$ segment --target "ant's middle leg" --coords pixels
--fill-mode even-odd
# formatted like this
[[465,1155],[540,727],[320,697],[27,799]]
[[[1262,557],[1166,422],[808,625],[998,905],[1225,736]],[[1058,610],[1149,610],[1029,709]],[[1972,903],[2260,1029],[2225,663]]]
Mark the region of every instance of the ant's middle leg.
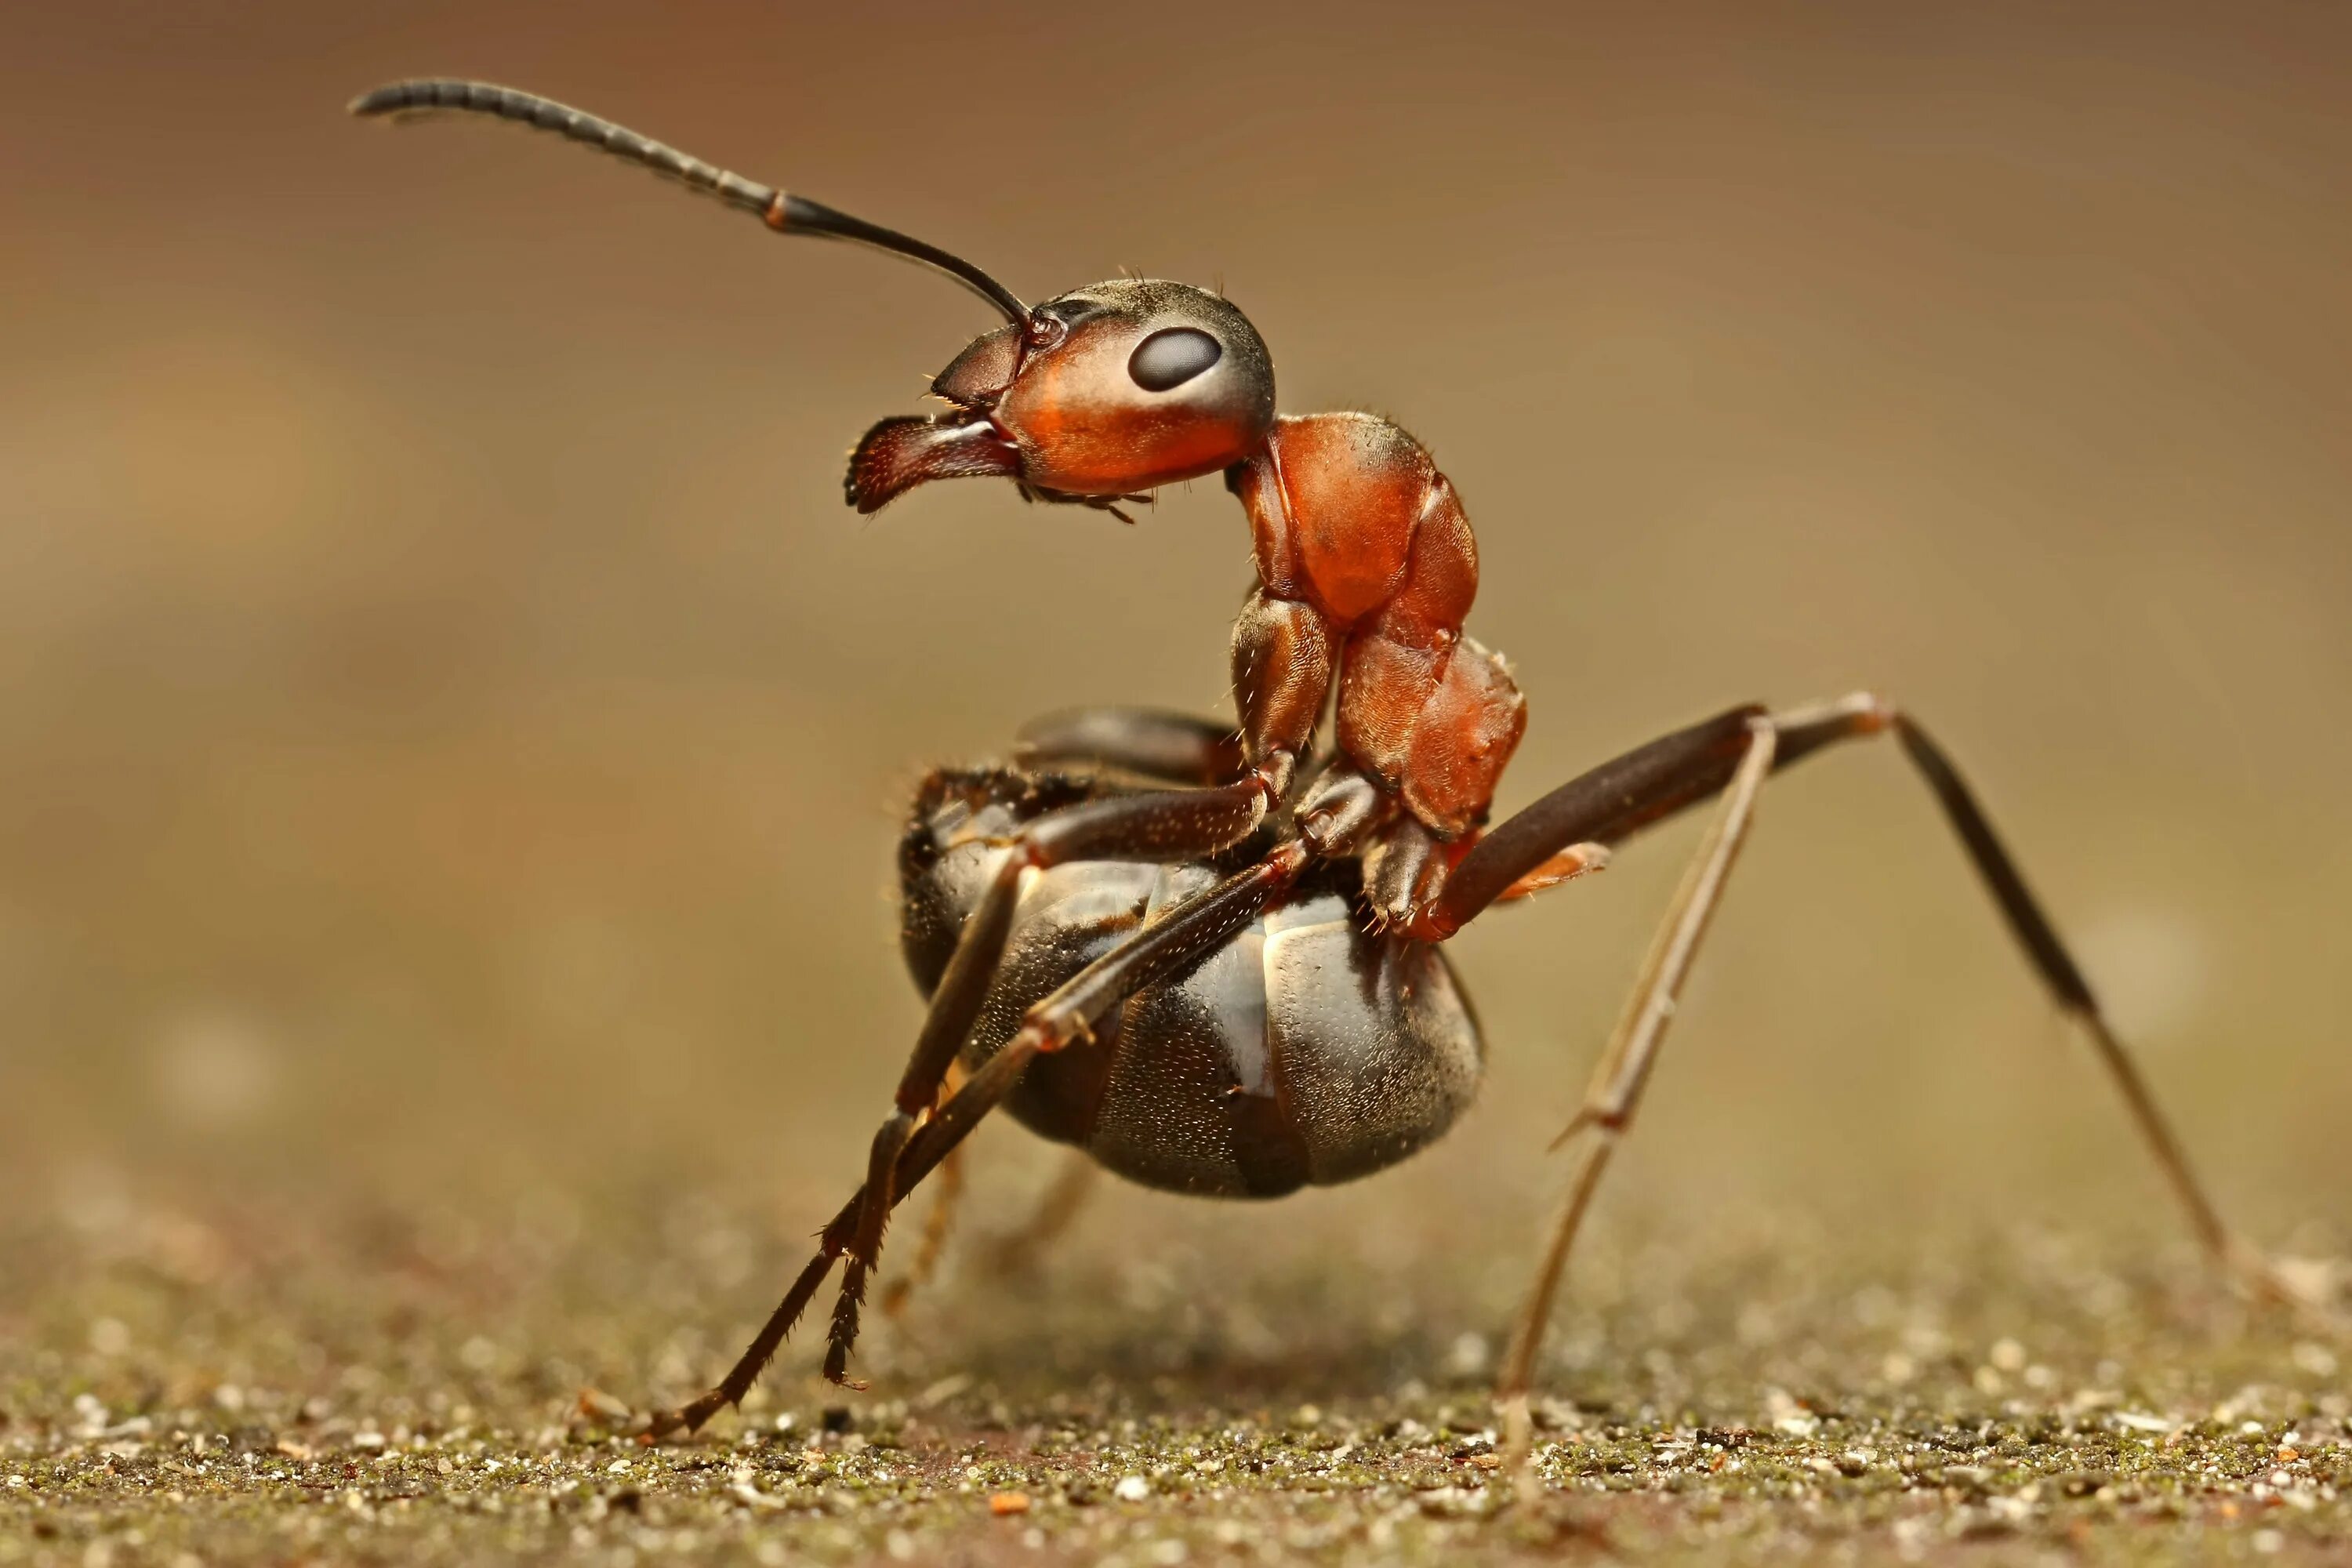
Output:
[[1516,1323],[1496,1392],[1505,1417],[1505,1456],[1523,1497],[1536,1489],[1529,1463],[1532,1434],[1528,1397],[1534,1363],[1564,1267],[1601,1176],[1638,1104],[1692,962],[1752,821],[1756,800],[1773,766],[1779,738],[1770,719],[1755,715],[1747,720],[1747,746],[1723,792],[1722,802],[1675,894],[1644,961],[1620,1020],[1594,1070],[1583,1102],[1555,1146],[1589,1129],[1536,1275]]

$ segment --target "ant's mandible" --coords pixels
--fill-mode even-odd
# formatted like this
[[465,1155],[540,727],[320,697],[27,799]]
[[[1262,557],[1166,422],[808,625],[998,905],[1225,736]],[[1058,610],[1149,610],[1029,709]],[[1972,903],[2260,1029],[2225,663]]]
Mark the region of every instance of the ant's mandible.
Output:
[[823,1230],[818,1251],[733,1369],[704,1396],[656,1420],[649,1437],[698,1426],[748,1391],[838,1261],[845,1265],[824,1371],[843,1383],[889,1212],[1000,1102],[1029,1127],[1141,1184],[1192,1194],[1265,1197],[1381,1170],[1441,1135],[1474,1097],[1484,1051],[1440,944],[1486,910],[1598,868],[1616,843],[1699,802],[1719,802],[1569,1131],[1581,1149],[1498,1381],[1512,1446],[1525,1453],[1529,1378],[1556,1286],[1605,1164],[1637,1109],[1680,991],[1769,774],[1839,741],[1892,734],[1935,797],[2013,934],[2059,1005],[2082,1025],[2208,1253],[2264,1295],[2292,1297],[2279,1273],[2226,1227],[2078,968],[1952,763],[1914,719],[1868,693],[1783,712],[1741,705],[1607,762],[1490,827],[1489,804],[1526,723],[1523,700],[1505,663],[1462,631],[1478,581],[1473,534],[1454,488],[1405,431],[1370,414],[1276,415],[1271,357],[1248,319],[1225,299],[1182,283],[1120,278],[1029,306],[971,262],[921,241],[721,170],[601,119],[530,94],[480,82],[427,79],[380,87],[351,106],[363,117],[458,110],[523,122],[629,160],[758,216],[777,232],[846,239],[923,261],[964,283],[1004,315],[934,379],[947,413],[882,420],[855,447],[844,488],[861,513],[940,479],[1008,478],[1028,499],[1114,509],[1163,484],[1222,472],[1251,522],[1257,579],[1232,637],[1238,724],[1121,709],[1062,714],[1027,728],[1010,763],[933,773],[921,790],[900,851],[904,952],[931,1003],[857,1192]]

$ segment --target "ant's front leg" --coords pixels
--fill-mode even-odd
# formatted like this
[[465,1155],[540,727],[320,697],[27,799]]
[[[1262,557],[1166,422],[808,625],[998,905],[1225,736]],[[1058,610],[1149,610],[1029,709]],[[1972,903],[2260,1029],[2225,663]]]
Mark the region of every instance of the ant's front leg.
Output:
[[1024,479],[1015,479],[1016,488],[1024,502],[1052,504],[1077,505],[1110,514],[1132,527],[1135,520],[1123,509],[1127,504],[1157,506],[1157,493],[1146,490],[1109,495],[1078,494],[1055,490],[1030,484]]

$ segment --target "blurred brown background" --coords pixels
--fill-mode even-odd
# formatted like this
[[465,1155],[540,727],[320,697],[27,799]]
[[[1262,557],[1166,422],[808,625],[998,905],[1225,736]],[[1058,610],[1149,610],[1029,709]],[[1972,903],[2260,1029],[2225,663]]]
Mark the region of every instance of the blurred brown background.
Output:
[[[1007,486],[939,486],[863,524],[839,504],[842,453],[988,321],[971,298],[910,268],[843,248],[794,244],[575,148],[488,124],[357,125],[341,103],[384,79],[451,72],[522,84],[966,252],[1033,298],[1126,268],[1223,285],[1273,344],[1286,408],[1377,407],[1426,439],[1469,501],[1487,571],[1475,633],[1515,658],[1535,714],[1504,804],[1720,704],[1881,688],[1921,711],[1973,771],[2226,1198],[2273,1237],[2347,1221],[2351,837],[2352,13],[2331,7],[1780,6],[1647,16],[1624,6],[271,5],[16,7],[0,67],[0,1163],[18,1213],[119,1190],[209,1194],[739,1191],[799,1234],[845,1192],[919,1015],[895,951],[889,859],[900,805],[927,761],[982,757],[1033,712],[1085,701],[1224,707],[1223,638],[1248,570],[1240,515],[1214,483],[1171,494],[1138,526],[1019,505]],[[1898,1233],[1915,1223],[2174,1226],[2086,1055],[2064,1037],[1891,752],[1821,761],[1776,790],[1602,1223],[1703,1212],[1727,1196]],[[1470,1129],[1398,1174],[1276,1210],[1204,1211],[1235,1237],[1219,1263],[1401,1214],[1530,1223],[1557,1175],[1540,1150],[1570,1105],[1691,838],[1685,829],[1456,944],[1491,1036],[1489,1093]],[[983,1203],[1044,1167],[1012,1128],[982,1140]],[[1176,1201],[1120,1194],[1129,1224],[1162,1224]]]

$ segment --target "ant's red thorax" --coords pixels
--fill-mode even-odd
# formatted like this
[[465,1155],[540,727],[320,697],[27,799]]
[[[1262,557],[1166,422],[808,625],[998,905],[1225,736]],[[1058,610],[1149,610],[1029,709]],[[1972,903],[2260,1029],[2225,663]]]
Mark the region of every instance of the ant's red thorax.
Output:
[[[1260,586],[1236,629],[1233,658],[1246,743],[1255,756],[1310,739],[1330,679],[1338,679],[1337,741],[1349,762],[1398,795],[1412,816],[1441,838],[1456,838],[1484,820],[1501,774],[1525,728],[1525,702],[1503,661],[1461,632],[1478,584],[1475,542],[1455,491],[1422,447],[1394,424],[1368,414],[1343,413],[1278,418],[1263,451],[1234,468],[1230,480],[1250,520]],[[1319,666],[1327,672],[1319,681],[1294,677]]]

